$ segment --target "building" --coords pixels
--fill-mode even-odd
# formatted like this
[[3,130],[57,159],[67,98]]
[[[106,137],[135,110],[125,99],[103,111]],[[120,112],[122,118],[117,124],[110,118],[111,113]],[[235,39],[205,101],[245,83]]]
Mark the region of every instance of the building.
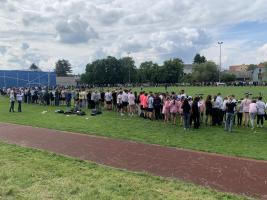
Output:
[[56,74],[53,72],[34,71],[30,71],[24,70],[26,71],[20,70],[0,70],[0,88],[23,87],[50,86],[56,86]]
[[263,82],[267,82],[267,74],[266,67],[259,66],[259,67],[255,69],[252,73],[252,80],[255,82],[259,82],[259,83]]
[[243,72],[247,71],[248,67],[248,65],[243,64],[241,65],[234,65],[229,67],[229,72],[232,73]]
[[58,86],[66,86],[64,87],[71,86],[77,86],[79,84],[80,80],[80,76],[67,76],[65,77],[56,77],[56,81]]

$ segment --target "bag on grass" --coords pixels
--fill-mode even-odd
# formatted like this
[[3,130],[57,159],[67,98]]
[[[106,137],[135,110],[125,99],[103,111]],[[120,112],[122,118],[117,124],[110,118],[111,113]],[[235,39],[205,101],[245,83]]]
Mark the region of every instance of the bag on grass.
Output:
[[62,110],[56,110],[55,113],[64,114],[64,111]]
[[79,116],[83,116],[87,114],[83,111],[79,111],[81,112],[77,112],[78,117]]
[[74,113],[71,111],[67,111],[63,113],[66,115],[70,115]]

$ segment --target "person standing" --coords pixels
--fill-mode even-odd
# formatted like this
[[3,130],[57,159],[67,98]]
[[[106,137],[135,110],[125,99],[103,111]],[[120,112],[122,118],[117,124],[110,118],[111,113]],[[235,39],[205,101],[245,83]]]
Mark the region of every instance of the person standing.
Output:
[[118,94],[117,99],[116,97],[117,103],[117,108],[118,114],[119,112],[121,116],[125,115],[123,113],[123,109],[122,111],[123,107],[122,96],[122,92],[121,90]]
[[194,124],[194,128],[197,129],[200,127],[200,110],[198,105],[199,99],[199,97],[195,97],[193,102],[192,105],[192,119]]
[[208,95],[206,100],[205,103],[205,118],[206,116],[205,121],[205,125],[208,126],[206,125],[211,125],[212,113],[212,99],[211,95]]
[[170,118],[170,102],[171,104],[170,98],[169,96],[165,96],[163,100],[163,106],[162,113],[164,116],[164,123],[168,123],[168,122]]
[[242,109],[243,107],[244,122],[244,126],[249,126],[249,117],[250,117],[249,113],[250,103],[251,105],[251,100],[249,99],[249,95],[246,95],[245,99],[243,99],[243,101],[241,103]]
[[265,104],[262,100],[262,97],[259,97],[257,103],[256,101],[257,107],[257,127],[263,128],[263,124],[265,113]]
[[257,107],[256,100],[253,100],[251,104],[250,102],[249,109],[249,113],[250,121],[251,129],[254,129],[254,123],[257,113]]
[[22,106],[23,95],[21,91],[19,91],[19,92],[16,96],[18,104],[18,112],[22,112],[22,108],[21,104]]
[[223,117],[223,98],[221,97],[221,93],[218,93],[214,103],[215,124],[214,125],[218,124],[220,126],[222,125]]
[[14,92],[15,91],[11,90],[9,100],[10,98],[10,107],[9,112],[15,112],[14,109],[15,101],[15,97]]
[[105,94],[105,101],[107,110],[112,110],[112,93],[108,90]]
[[184,130],[188,130],[190,127],[190,115],[191,107],[189,103],[187,98],[185,98],[182,105],[183,114]]
[[122,94],[122,99],[123,111],[126,115],[127,114],[128,102],[128,91],[126,90],[124,90]]
[[129,109],[129,116],[134,116],[135,111],[136,112],[135,108],[136,108],[135,100],[136,100],[135,96],[132,92],[131,90],[128,95]]
[[161,98],[160,98],[158,93],[155,94],[154,103],[155,115],[155,119],[157,120],[161,119],[161,107],[162,105]]
[[151,120],[153,120],[154,106],[154,97],[152,92],[150,92],[147,100],[147,108],[148,118]]
[[234,117],[235,113],[236,103],[233,99],[233,96],[230,96],[225,104],[225,113],[226,111],[225,120],[225,131],[232,132]]
[[243,99],[240,101],[238,101],[237,107],[236,111],[237,109],[237,124],[239,127],[242,126],[243,112],[243,108],[241,104],[241,102]]
[[176,126],[176,117],[178,112],[178,108],[179,108],[178,102],[175,97],[176,96],[173,96],[170,104],[170,108],[171,120],[174,126],[175,124]]

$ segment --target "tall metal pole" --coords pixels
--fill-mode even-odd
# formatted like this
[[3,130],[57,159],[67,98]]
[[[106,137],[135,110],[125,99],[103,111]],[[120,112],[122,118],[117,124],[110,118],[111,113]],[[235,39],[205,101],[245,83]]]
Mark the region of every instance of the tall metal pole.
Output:
[[[130,62],[129,65],[129,70],[128,68],[129,72],[129,85],[131,82],[131,77],[130,66]],[[128,57],[130,61],[130,52],[126,53],[128,54]]]
[[223,43],[224,42],[218,42],[218,43],[220,47],[220,62],[219,66],[220,64],[219,69],[219,84],[221,81],[221,74],[222,62],[222,58],[221,60],[222,54],[221,47]]

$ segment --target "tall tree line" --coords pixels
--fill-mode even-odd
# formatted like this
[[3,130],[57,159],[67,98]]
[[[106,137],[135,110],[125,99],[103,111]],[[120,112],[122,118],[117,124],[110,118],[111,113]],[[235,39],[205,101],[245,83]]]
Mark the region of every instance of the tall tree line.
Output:
[[184,65],[182,60],[177,58],[168,60],[163,63],[163,65],[159,65],[151,61],[143,62],[138,69],[133,59],[129,57],[126,57],[119,59],[109,56],[108,58],[102,59],[97,60],[91,63],[87,64],[86,68],[86,72],[81,77],[82,82],[89,84],[115,84],[138,83],[178,83],[182,81],[183,75],[183,69]]

